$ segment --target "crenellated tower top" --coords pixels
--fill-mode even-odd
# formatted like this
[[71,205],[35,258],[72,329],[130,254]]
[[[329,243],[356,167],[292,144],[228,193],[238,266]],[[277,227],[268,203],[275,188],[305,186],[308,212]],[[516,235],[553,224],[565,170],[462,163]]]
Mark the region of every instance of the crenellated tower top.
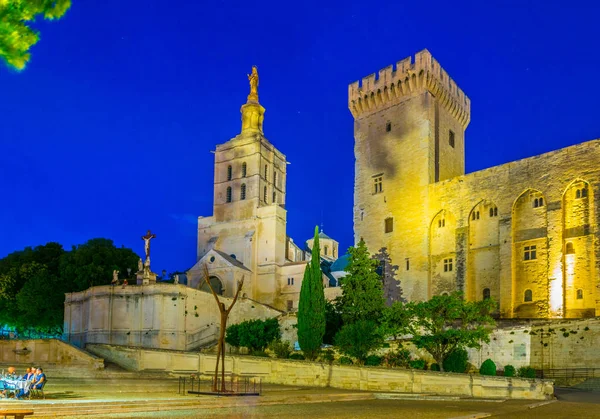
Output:
[[442,105],[456,118],[466,130],[470,120],[470,100],[432,56],[429,51],[425,49],[415,54],[414,59],[408,57],[379,71],[349,85],[348,104],[350,110],[355,119],[358,119],[396,104],[412,94],[427,90],[437,97]]

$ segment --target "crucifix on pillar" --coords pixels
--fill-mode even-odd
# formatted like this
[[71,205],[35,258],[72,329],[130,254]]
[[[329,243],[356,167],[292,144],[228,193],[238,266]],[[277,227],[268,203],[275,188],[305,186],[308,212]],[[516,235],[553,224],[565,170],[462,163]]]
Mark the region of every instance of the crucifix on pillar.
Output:
[[154,233],[153,235],[149,229],[144,237],[143,235],[141,238],[145,243],[144,248],[145,246],[145,252],[146,258],[147,260],[150,256],[150,240],[157,237]]

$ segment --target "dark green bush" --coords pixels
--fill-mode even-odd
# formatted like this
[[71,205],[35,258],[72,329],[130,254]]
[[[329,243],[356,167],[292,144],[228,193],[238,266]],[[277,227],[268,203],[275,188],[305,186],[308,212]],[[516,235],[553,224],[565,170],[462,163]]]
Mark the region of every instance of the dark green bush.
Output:
[[292,353],[289,357],[289,359],[300,360],[305,360],[305,358],[303,354],[297,353]]
[[496,364],[490,359],[486,359],[482,364],[479,371],[480,375],[492,376],[496,376],[497,373],[496,368]]
[[240,338],[239,334],[240,326],[239,324],[235,324],[228,327],[227,326],[226,333],[225,342],[230,345],[234,347],[239,348],[240,346]]
[[263,350],[253,350],[252,352],[251,350],[251,355],[257,357],[269,357],[269,355]]
[[250,320],[234,325],[228,326],[226,333],[226,342],[235,347],[247,347],[251,352],[256,351],[262,351],[274,340],[280,339],[281,335],[279,324],[277,318],[273,318],[265,320]]
[[360,363],[364,363],[369,353],[380,348],[384,342],[383,337],[379,331],[375,322],[363,320],[360,320],[354,323],[344,325],[335,336],[335,343],[340,352],[348,356],[355,358]]
[[506,365],[504,368],[504,376],[507,377],[514,377],[516,372],[515,367],[511,365]]
[[391,367],[408,367],[410,360],[410,351],[404,349],[400,349],[395,352],[388,352],[384,357],[384,362],[386,366]]
[[525,367],[520,367],[518,370],[518,376],[524,378],[536,378],[536,370],[533,368],[529,366],[523,366]]
[[366,366],[377,366],[381,365],[383,358],[379,356],[375,355],[371,355],[366,358],[365,363]]
[[409,362],[409,365],[411,369],[416,369],[423,370],[426,368],[426,364],[425,360],[419,359],[415,360],[413,360]]
[[271,349],[277,358],[284,359],[288,359],[292,351],[291,344],[287,341],[275,340],[269,345],[269,349]]
[[340,361],[340,365],[352,365],[353,363],[352,359],[348,357],[344,356],[343,356],[338,360]]
[[444,371],[449,372],[464,373],[467,368],[468,358],[468,354],[466,350],[461,348],[458,348],[453,351],[444,359],[443,363]]
[[440,371],[440,367],[439,364],[435,363],[432,363],[430,366],[430,370],[433,371]]

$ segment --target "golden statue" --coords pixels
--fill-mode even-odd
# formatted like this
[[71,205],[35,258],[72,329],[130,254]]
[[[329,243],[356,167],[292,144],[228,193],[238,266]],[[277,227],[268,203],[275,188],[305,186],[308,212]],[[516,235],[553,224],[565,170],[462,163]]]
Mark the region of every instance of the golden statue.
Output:
[[252,73],[248,75],[248,79],[250,84],[250,93],[248,96],[248,101],[258,101],[258,90],[259,78],[256,66],[252,66]]

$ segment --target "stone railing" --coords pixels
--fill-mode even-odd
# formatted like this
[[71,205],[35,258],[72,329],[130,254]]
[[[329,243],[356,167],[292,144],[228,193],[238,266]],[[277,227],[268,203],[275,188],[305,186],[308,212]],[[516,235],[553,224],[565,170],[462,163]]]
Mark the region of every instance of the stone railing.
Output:
[[[241,376],[260,377],[264,383],[372,391],[445,395],[479,398],[522,399],[544,400],[552,398],[554,390],[552,381],[547,380],[498,377],[373,367],[363,367],[332,365],[312,362],[243,356],[227,356],[225,360],[226,373]],[[214,373],[216,355],[178,351],[156,350],[97,344],[87,344],[86,349],[130,370],[158,370],[177,373],[198,373],[207,377]]]

